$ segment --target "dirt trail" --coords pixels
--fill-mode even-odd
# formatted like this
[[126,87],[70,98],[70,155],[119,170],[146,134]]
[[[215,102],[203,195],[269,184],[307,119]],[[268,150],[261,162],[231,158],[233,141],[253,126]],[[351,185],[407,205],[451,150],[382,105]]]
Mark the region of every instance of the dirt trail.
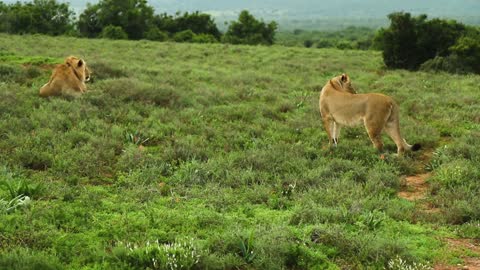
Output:
[[426,184],[426,179],[430,177],[431,173],[424,173],[420,174],[409,176],[405,178],[405,186],[403,190],[398,193],[398,196],[405,199],[412,201],[416,201],[424,198],[429,187],[427,183]]
[[[433,149],[424,150],[424,151],[420,157],[416,166],[419,173],[405,177],[402,190],[398,192],[398,196],[407,200],[416,202],[420,212],[428,214],[437,214],[441,212],[441,210],[432,206],[425,200],[429,187],[427,180],[433,174],[425,171],[425,163],[427,165],[433,154]],[[463,258],[463,263],[455,266],[449,265],[437,264],[432,268],[435,270],[480,270],[480,240],[470,239],[460,239],[446,238],[442,240],[448,245],[449,250],[453,250],[458,254],[463,254],[459,257]]]

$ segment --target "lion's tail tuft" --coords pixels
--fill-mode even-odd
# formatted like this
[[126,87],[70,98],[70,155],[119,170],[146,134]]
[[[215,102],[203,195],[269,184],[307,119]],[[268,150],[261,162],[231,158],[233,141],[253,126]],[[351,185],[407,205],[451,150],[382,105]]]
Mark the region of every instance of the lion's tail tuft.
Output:
[[411,150],[413,151],[417,151],[421,149],[421,145],[417,143],[413,145],[412,144]]

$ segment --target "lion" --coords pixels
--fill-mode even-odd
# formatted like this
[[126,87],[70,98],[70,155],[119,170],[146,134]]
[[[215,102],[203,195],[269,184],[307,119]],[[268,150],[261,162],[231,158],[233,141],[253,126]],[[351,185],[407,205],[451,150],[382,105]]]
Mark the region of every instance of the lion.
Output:
[[383,149],[383,143],[381,137],[382,131],[385,131],[395,143],[397,147],[397,156],[403,155],[406,150],[417,151],[421,147],[419,144],[409,145],[401,135],[400,131],[399,116],[399,107],[391,97],[378,93],[357,94],[351,84],[351,80],[345,73],[329,80],[322,89],[319,101],[321,117],[329,139],[329,145],[337,145],[340,131],[343,126],[354,126],[363,123],[367,131],[369,137],[374,146],[381,152]]
[[74,56],[70,56],[65,59],[63,64],[57,65],[53,71],[48,83],[42,86],[39,92],[40,96],[45,97],[53,96],[57,96],[63,94],[71,94],[76,95],[81,94],[86,92],[86,87],[85,82],[89,81],[91,77],[91,73],[87,66],[86,62],[82,59],[78,58]]

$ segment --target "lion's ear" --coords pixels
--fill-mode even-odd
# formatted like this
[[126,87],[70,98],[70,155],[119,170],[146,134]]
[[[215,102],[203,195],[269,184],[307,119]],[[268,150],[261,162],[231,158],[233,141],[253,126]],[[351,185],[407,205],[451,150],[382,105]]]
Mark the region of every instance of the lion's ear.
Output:
[[78,62],[77,66],[80,67],[83,65],[83,61],[81,58]]
[[348,76],[346,74],[342,74],[341,81],[343,82],[347,82],[348,80]]

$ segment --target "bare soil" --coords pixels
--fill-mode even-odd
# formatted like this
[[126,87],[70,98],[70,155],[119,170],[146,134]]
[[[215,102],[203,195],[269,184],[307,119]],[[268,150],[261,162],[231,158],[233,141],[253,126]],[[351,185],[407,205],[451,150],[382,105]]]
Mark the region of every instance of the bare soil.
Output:
[[[403,188],[398,192],[398,196],[410,201],[416,202],[419,210],[425,213],[439,213],[440,209],[436,208],[424,200],[427,194],[429,187],[427,180],[432,174],[424,171],[424,164],[427,164],[431,157],[433,151],[426,150],[419,158],[418,167],[419,174],[408,176],[404,178]],[[450,238],[446,238],[442,240],[447,244],[449,249],[455,251],[463,259],[463,263],[454,266],[441,263],[436,264],[433,269],[436,270],[480,270],[480,240],[476,239],[460,238],[462,239]]]

